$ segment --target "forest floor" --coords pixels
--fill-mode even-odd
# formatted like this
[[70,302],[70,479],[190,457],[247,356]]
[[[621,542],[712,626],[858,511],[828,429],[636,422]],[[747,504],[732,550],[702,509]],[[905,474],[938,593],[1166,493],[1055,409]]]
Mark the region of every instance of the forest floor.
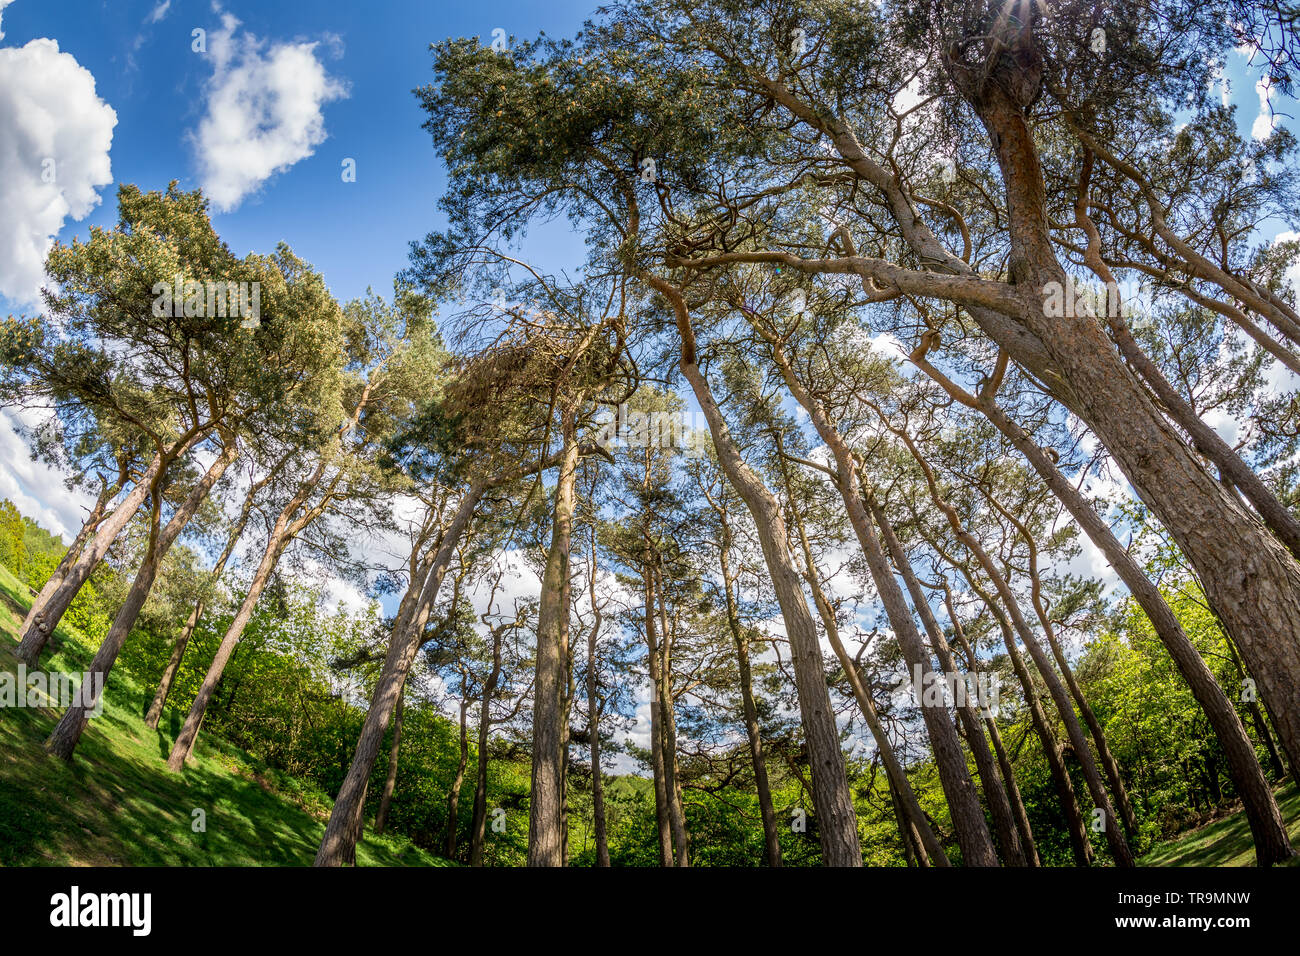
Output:
[[[1244,812],[1238,811],[1222,818],[1185,832],[1173,839],[1157,846],[1138,860],[1139,865],[1156,867],[1171,866],[1189,867],[1206,866],[1254,866],[1254,849],[1248,824]],[[1287,824],[1293,845],[1300,849],[1300,792],[1292,782],[1274,791],[1283,817]]]
[[[252,756],[211,735],[201,737],[191,763],[181,775],[168,772],[165,762],[173,739],[166,726],[151,731],[134,705],[141,695],[121,673],[111,675],[103,714],[91,720],[71,764],[46,754],[41,747],[61,713],[55,708],[4,707],[0,712],[0,865],[176,866],[309,865],[322,837],[332,802],[316,786],[269,768]],[[17,672],[16,637],[31,600],[30,592],[6,569],[0,566],[0,671]],[[376,838],[368,834],[356,851],[359,866],[451,865],[394,834]],[[62,626],[56,631],[57,653],[42,658],[42,669],[79,674],[88,666],[93,650],[74,629]]]
[[[142,696],[120,672],[109,683],[104,714],[91,722],[70,765],[43,752],[42,744],[60,715],[57,708],[6,707],[0,710],[0,865],[132,865],[175,866],[306,865],[312,862],[329,814],[331,799],[314,785],[268,767],[253,756],[212,735],[201,737],[190,765],[183,774],[171,774],[164,763],[173,741],[168,720],[157,730],[149,729],[134,705]],[[1143,866],[1249,866],[1255,859],[1245,815],[1237,811],[1156,846],[1138,861]],[[19,628],[32,599],[29,591],[5,568],[0,566],[0,671],[17,672],[15,652]],[[357,849],[358,865],[387,866],[453,865],[392,834],[378,838],[368,834]],[[42,658],[43,669],[81,674],[94,651],[74,628],[62,626],[56,631],[56,653]],[[1295,845],[1300,846],[1300,791],[1290,783],[1276,792]]]

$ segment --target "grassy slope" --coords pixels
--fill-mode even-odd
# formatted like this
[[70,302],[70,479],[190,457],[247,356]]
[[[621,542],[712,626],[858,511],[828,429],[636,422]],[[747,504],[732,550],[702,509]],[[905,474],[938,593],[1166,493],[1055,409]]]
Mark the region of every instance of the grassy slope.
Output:
[[[1139,860],[1139,864],[1145,866],[1254,866],[1254,850],[1248,825],[1244,813],[1239,811],[1222,819],[1182,834],[1173,840],[1156,847]],[[1300,847],[1300,793],[1293,783],[1275,791],[1283,819],[1287,821],[1293,845]]]
[[[259,765],[255,758],[214,737],[201,738],[194,759],[183,775],[171,775],[164,766],[172,738],[161,729],[153,732],[123,700],[139,698],[126,692],[124,675],[115,674],[109,686],[104,715],[91,721],[71,766],[45,754],[40,746],[59,716],[56,709],[0,708],[0,865],[307,865],[315,854],[330,808],[329,798],[310,785]],[[1253,864],[1253,849],[1245,816],[1238,812],[1157,846],[1139,861],[1143,866],[1240,866]],[[16,633],[30,603],[29,591],[0,566],[0,670],[16,671]],[[395,836],[367,837],[358,848],[359,865],[451,865]],[[42,660],[44,668],[80,673],[92,654],[78,633],[60,626],[61,651]],[[1277,794],[1294,842],[1300,846],[1300,791],[1290,784]],[[192,832],[193,810],[205,811],[207,832]]]
[[[55,709],[0,708],[0,865],[308,865],[312,860],[322,836],[331,801],[313,786],[259,766],[255,758],[210,735],[201,738],[192,763],[181,776],[169,773],[164,762],[172,741],[168,733],[148,729],[140,715],[123,701],[140,699],[124,693],[125,675],[115,673],[109,683],[104,714],[90,722],[71,765],[45,754],[41,746],[60,713]],[[16,671],[16,635],[30,602],[29,591],[0,566],[0,670]],[[359,865],[449,865],[396,836],[367,837],[356,852]],[[81,673],[92,653],[74,629],[60,627],[56,636],[63,643],[58,653],[41,659],[44,669]],[[191,828],[196,808],[206,814],[206,832],[197,833]]]

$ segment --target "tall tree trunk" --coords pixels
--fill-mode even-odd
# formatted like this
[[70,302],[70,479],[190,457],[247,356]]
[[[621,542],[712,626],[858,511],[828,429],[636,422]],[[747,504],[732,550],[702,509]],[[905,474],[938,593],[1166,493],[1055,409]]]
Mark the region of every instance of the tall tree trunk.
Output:
[[[163,464],[163,456],[157,454],[148,468],[121,502],[106,516],[96,520],[93,533],[67,568],[62,567],[43,587],[24,620],[16,656],[30,667],[35,667],[42,651],[64,614],[111,546],[138,511],[158,483]],[[167,458],[167,465],[175,459]]]
[[1230,774],[1242,799],[1255,844],[1258,863],[1265,866],[1294,855],[1273,794],[1263,774],[1254,749],[1236,710],[1156,587],[1088,501],[1061,472],[1021,426],[1012,420],[990,395],[970,395],[927,362],[920,350],[912,354],[912,362],[938,383],[952,398],[983,413],[1026,459],[1106,559],[1152,623],[1152,627],[1211,724],[1228,761]]
[[474,802],[472,815],[470,865],[476,867],[482,865],[486,828],[486,816],[487,778],[489,758],[488,749],[491,720],[491,706],[500,676],[501,668],[501,628],[493,628],[493,666],[483,687],[477,730],[477,753]]
[[88,678],[95,689],[94,700],[88,702],[83,696],[67,710],[45,744],[47,750],[65,760],[70,760],[85,728],[89,713],[99,705],[108,676],[149,595],[163,560],[171,546],[209,495],[214,485],[236,457],[237,447],[232,437],[215,461],[177,509],[165,527],[160,530],[161,499],[156,495],[151,515],[151,527],[145,557],[117,614],[91,663]]
[[[853,452],[831,420],[822,404],[794,373],[779,342],[772,341],[774,357],[794,398],[809,415],[821,439],[826,443],[836,463],[835,482],[872,578],[906,661],[914,673],[918,667],[923,676],[932,672],[930,659],[864,506]],[[998,866],[998,860],[956,730],[945,707],[928,707],[918,700],[965,866]]]
[[385,782],[376,815],[374,830],[377,835],[382,835],[385,831],[395,789],[399,763],[400,745],[403,727],[405,694],[399,696],[394,716],[392,740],[390,746],[388,767]]
[[[1250,715],[1258,737],[1269,756],[1270,767],[1275,781],[1282,781],[1287,775],[1267,721],[1258,701],[1254,695],[1245,695],[1244,702]],[[1245,690],[1247,676],[1235,647],[1230,638],[1225,634],[1224,643],[1239,680]],[[1300,779],[1296,783],[1300,787]]]
[[648,554],[643,569],[643,590],[645,597],[645,622],[650,685],[651,738],[650,742],[652,775],[655,793],[656,828],[661,867],[670,867],[674,865],[668,791],[666,783],[663,739],[663,729],[660,655],[656,623],[655,584]]
[[445,840],[444,856],[448,859],[454,859],[457,845],[459,798],[468,763],[468,743],[467,720],[468,700],[462,700],[459,706],[459,753],[456,773],[447,796],[447,830]]
[[562,458],[556,484],[551,539],[542,580],[537,631],[533,729],[529,843],[527,859],[529,866],[563,866],[563,741],[565,642],[569,610],[567,601],[578,448],[576,437],[577,407],[570,401],[561,411]]
[[[1138,835],[1138,825],[1118,763],[1112,753],[1104,730],[1082,690],[1062,649],[1047,611],[1042,602],[1037,559],[1037,547],[1026,527],[1004,510],[1021,531],[1030,548],[1029,571],[1031,582],[1031,601],[1050,648],[1053,657],[1091,735],[1111,790],[1118,805],[1125,828],[1131,839]],[[1000,504],[994,506],[1002,510]]]
[[591,533],[590,565],[589,570],[589,597],[593,615],[593,624],[588,634],[586,657],[586,693],[588,712],[588,733],[592,779],[593,826],[596,849],[596,867],[611,867],[606,824],[604,801],[604,786],[601,765],[600,719],[603,707],[598,691],[597,654],[597,643],[602,623],[602,613],[596,598],[596,587],[597,557],[595,531],[593,526]]
[[787,533],[777,500],[741,456],[707,382],[696,362],[694,337],[688,307],[678,288],[650,276],[646,282],[669,299],[675,311],[682,345],[680,367],[703,411],[724,473],[747,506],[755,525],[790,642],[801,720],[813,775],[813,794],[824,864],[831,866],[862,866],[862,858],[855,811],[826,680],[825,668],[814,622],[789,552]]
[[362,824],[366,787],[393,712],[419,648],[443,578],[458,544],[490,482],[477,478],[467,488],[452,518],[444,529],[435,555],[420,591],[411,620],[403,627],[394,627],[381,673],[364,720],[352,761],[335,802],[313,866],[344,866],[355,849]]
[[223,637],[170,752],[167,763],[170,771],[177,772],[182,770],[192,751],[208,705],[214,694],[226,666],[239,643],[288,540],[288,516],[282,513],[272,529],[258,567],[250,584],[249,589]]
[[904,850],[908,867],[926,868],[931,865],[915,827],[907,815],[901,804],[899,796],[890,778],[889,783],[891,802]]
[[1103,812],[1104,831],[1116,865],[1127,867],[1135,865],[1119,819],[1104,785],[1070,698],[1047,656],[1025,620],[1014,592],[980,542],[963,526],[955,510],[940,494],[932,470],[906,431],[894,429],[885,424],[900,437],[924,472],[931,499],[945,516],[955,536],[975,558],[993,585],[1011,619],[1016,631],[1038,670],[1066,728],[1067,735],[1074,749],[1095,807]]
[[666,588],[661,571],[656,568],[660,614],[660,669],[661,679],[659,683],[661,723],[661,739],[665,772],[665,784],[668,801],[669,817],[675,849],[676,866],[689,867],[689,833],[686,827],[678,761],[672,662],[673,630],[669,623],[666,608]]
[[[834,611],[822,588],[803,520],[792,500],[791,510],[805,560],[806,578],[823,623],[823,628],[845,674],[861,712],[871,732],[890,781],[891,790],[907,815],[910,833],[919,841],[924,855],[936,865],[947,867],[950,862],[922,809],[907,777],[906,772],[878,715],[871,695],[841,639]],[[780,467],[785,480],[787,496],[792,496],[792,491],[788,471],[783,460]],[[778,435],[777,451],[779,459],[784,452]]]
[[[994,715],[990,714],[984,720],[1013,812],[1022,847],[1025,851],[1027,865],[1036,867],[1042,865],[1024,803]],[[979,676],[978,660],[966,638],[959,618],[956,613],[950,588],[945,577],[943,582],[945,606],[952,624],[954,635],[964,652],[970,669]]]
[[1067,825],[1073,855],[1076,866],[1090,866],[1093,860],[1093,851],[1079,803],[1071,779],[1063,761],[1062,750],[1053,727],[1046,718],[1031,674],[1016,646],[1014,634],[1006,613],[992,595],[981,587],[970,569],[944,550],[935,540],[929,539],[931,544],[943,559],[960,573],[997,621],[1008,656],[1023,692],[1035,732],[1039,739]]
[[[1022,844],[1010,802],[994,765],[978,711],[967,695],[956,709],[974,758],[1002,849],[1005,865],[1026,867],[1030,853]],[[960,674],[950,650],[908,557],[879,503],[868,489],[865,498],[895,565],[901,574],[942,668],[950,675]]]
[[736,578],[730,568],[731,532],[724,513],[720,509],[719,514],[722,531],[722,540],[719,547],[719,558],[724,587],[728,621],[736,651],[743,714],[764,835],[765,859],[769,867],[778,867],[782,865],[779,829],[773,804],[760,725],[753,690],[753,684],[748,640],[741,626],[737,599],[734,588]]
[[1063,758],[1062,748],[1044,712],[1030,672],[1016,646],[1014,634],[1006,614],[991,594],[977,588],[971,580],[972,587],[993,613],[998,622],[1004,644],[1026,699],[1032,723],[1039,738],[1067,825],[1073,855],[1076,866],[1089,866],[1093,862],[1094,854],[1083,813]]

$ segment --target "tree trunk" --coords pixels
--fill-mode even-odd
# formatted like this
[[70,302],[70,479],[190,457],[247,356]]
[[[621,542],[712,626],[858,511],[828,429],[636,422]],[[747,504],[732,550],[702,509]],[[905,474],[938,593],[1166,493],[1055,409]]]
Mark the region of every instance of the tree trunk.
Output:
[[736,649],[742,707],[764,835],[765,859],[769,867],[781,867],[782,861],[778,825],[772,800],[763,743],[754,694],[748,640],[742,631],[734,587],[735,579],[730,570],[729,557],[731,534],[724,514],[720,514],[723,538],[719,550],[720,567],[724,585],[728,622]]
[[661,683],[659,643],[656,633],[655,590],[649,555],[643,570],[645,605],[645,620],[650,688],[651,738],[650,742],[652,774],[655,792],[656,830],[662,868],[674,866],[674,859],[664,758]]
[[666,608],[666,587],[661,573],[657,570],[660,617],[660,668],[661,680],[659,684],[663,756],[665,771],[665,785],[668,798],[669,819],[676,851],[675,858],[677,867],[689,867],[689,833],[686,827],[677,754],[677,742],[672,662],[673,629],[669,626]]
[[151,492],[163,464],[162,455],[156,455],[149,467],[126,496],[109,514],[96,522],[93,535],[66,569],[62,565],[45,585],[26,615],[16,656],[29,667],[35,667],[47,642],[79,591]]
[[608,843],[604,802],[604,787],[601,766],[600,718],[603,707],[598,691],[597,656],[597,643],[602,622],[602,613],[596,598],[596,547],[595,532],[593,527],[591,545],[591,559],[589,573],[589,594],[593,617],[593,623],[588,635],[587,645],[586,690],[588,713],[588,734],[592,779],[593,827],[596,846],[596,866],[608,868],[611,864]]
[[904,851],[908,867],[926,868],[931,865],[915,828],[903,809],[900,799],[890,778],[889,783],[891,802]]
[[[822,404],[794,374],[779,343],[773,343],[774,357],[794,398],[808,413],[818,433],[831,452],[837,466],[835,481],[874,583],[908,666],[924,675],[932,672],[931,663],[903,594],[896,581],[866,511],[851,449],[829,418]],[[965,866],[998,866],[998,861],[974,784],[970,778],[958,735],[945,707],[929,707],[918,701],[950,812]]]
[[561,413],[562,458],[556,486],[551,539],[542,581],[537,630],[532,753],[528,866],[563,866],[563,855],[563,716],[564,654],[569,610],[567,600],[578,449],[576,438],[576,408],[571,402]]
[[[704,376],[693,360],[693,348],[684,347],[681,366],[705,415],[722,468],[751,513],[781,610],[790,643],[802,722],[813,776],[813,795],[824,862],[827,866],[862,866],[855,810],[850,792],[816,629],[788,550],[786,530],[778,502],[740,455]],[[678,294],[679,324],[683,321],[685,305]]]
[[454,859],[457,845],[459,797],[468,763],[468,739],[466,718],[469,701],[461,701],[459,709],[459,753],[456,773],[448,793],[447,802],[447,828],[444,855],[447,859]]
[[[995,716],[991,714],[983,718],[999,766],[1009,802],[1013,810],[1021,845],[1025,852],[1027,865],[1035,867],[1042,866],[1025,806],[1014,775],[1014,771],[1002,742]],[[955,610],[950,589],[945,578],[943,584],[945,595],[945,606],[953,626],[954,636],[962,647],[970,668],[978,675],[979,671],[977,658],[965,637],[960,620]]]
[[1018,602],[1008,583],[978,540],[962,525],[954,508],[940,495],[932,471],[906,432],[896,431],[923,470],[932,500],[945,515],[954,534],[976,559],[993,584],[1009,615],[1016,631],[1038,670],[1066,728],[1067,735],[1076,753],[1095,807],[1102,810],[1106,837],[1116,864],[1125,867],[1135,865],[1119,820],[1106,790],[1069,696],[1037,639],[1025,621]]
[[217,687],[225,668],[236,648],[281,555],[288,538],[287,515],[282,513],[272,530],[261,560],[239,609],[230,624],[217,650],[168,757],[168,768],[174,772],[180,772],[191,754],[207,707]]
[[474,804],[472,816],[470,866],[481,867],[485,840],[487,807],[486,809],[489,734],[491,723],[491,705],[500,673],[501,648],[499,631],[493,630],[493,667],[483,688],[477,732],[477,755]]
[[[977,708],[968,697],[956,709],[974,758],[1002,849],[1005,865],[1028,866],[1027,850],[1022,844],[1008,797],[994,765]],[[940,665],[948,674],[959,674],[950,650],[908,557],[878,501],[867,491],[866,500],[895,565],[902,575]]]
[[151,529],[145,557],[123,603],[91,663],[88,678],[95,689],[94,700],[87,703],[84,697],[69,707],[45,744],[47,750],[65,760],[70,760],[85,728],[89,712],[99,704],[110,672],[149,595],[163,559],[174,542],[210,493],[213,486],[236,457],[237,448],[232,438],[163,529],[159,530],[161,499],[156,496],[151,518]]
[[395,706],[418,650],[443,578],[456,548],[489,482],[476,479],[466,490],[453,517],[444,530],[437,551],[422,585],[412,618],[405,626],[394,628],[380,676],[364,721],[354,756],[334,804],[313,866],[343,866],[355,849],[362,821],[366,787]]
[[394,718],[392,740],[390,747],[388,768],[384,786],[376,815],[374,830],[377,835],[382,835],[385,831],[397,777],[404,712],[404,694],[398,697]]
[[[871,695],[841,639],[834,611],[822,588],[803,520],[792,502],[791,508],[805,560],[807,580],[829,642],[844,671],[860,710],[871,732],[890,781],[891,791],[905,812],[909,822],[909,833],[919,841],[922,853],[936,865],[946,867],[951,865],[920,805],[911,786],[905,770],[879,717]],[[780,467],[785,480],[787,496],[792,494],[788,471],[782,457]],[[778,457],[783,456],[784,452],[778,435],[777,444]]]

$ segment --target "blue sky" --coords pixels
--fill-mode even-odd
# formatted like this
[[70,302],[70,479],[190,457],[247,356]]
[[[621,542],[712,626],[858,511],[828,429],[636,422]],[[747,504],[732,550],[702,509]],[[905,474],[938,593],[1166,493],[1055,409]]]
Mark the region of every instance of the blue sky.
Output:
[[[254,37],[263,42],[263,57],[278,44],[316,43],[314,55],[328,76],[347,87],[346,95],[322,104],[325,139],[311,154],[272,176],[228,211],[215,212],[213,225],[237,254],[270,251],[282,238],[323,273],[338,298],[361,295],[369,284],[386,295],[395,273],[406,265],[407,245],[440,223],[434,203],[445,182],[411,89],[432,80],[429,43],[451,36],[476,35],[489,39],[497,27],[519,36],[573,34],[597,4],[592,0],[555,0],[543,4],[498,0],[470,3],[388,0],[366,4],[348,0],[318,0],[309,4],[272,4],[225,0],[220,9],[241,21],[233,36],[236,47]],[[100,187],[101,203],[81,222],[66,220],[58,238],[84,235],[89,224],[112,225],[115,220],[114,188],[123,182],[160,190],[174,177],[187,189],[203,184],[202,171],[193,142],[207,107],[208,84],[214,72],[211,44],[206,55],[192,52],[193,29],[205,29],[209,40],[223,25],[210,0],[172,0],[165,7],[156,0],[11,0],[2,13],[3,47],[19,47],[36,38],[51,38],[94,77],[96,94],[117,113],[111,148],[112,184]],[[343,183],[340,165],[346,157],[356,161],[356,182]],[[0,289],[0,315],[22,307]]]
[[[236,254],[270,251],[281,239],[322,272],[338,299],[360,296],[368,286],[387,295],[394,275],[407,264],[408,244],[442,223],[435,204],[445,181],[412,89],[432,80],[429,43],[452,36],[478,36],[488,42],[497,28],[518,37],[574,34],[600,0],[442,2],[426,0],[317,0],[311,3],[258,3],[242,0],[0,0],[0,316],[35,309],[44,249],[51,235],[65,240],[116,220],[114,191],[121,182],[159,190],[175,178],[187,189],[202,185],[214,202],[214,225]],[[0,415],[0,497],[10,497],[43,524],[66,534],[80,524],[75,501],[50,474],[32,464],[6,413]],[[1244,135],[1260,122],[1260,96],[1244,55],[1226,64],[1230,93]],[[546,267],[574,266],[584,257],[582,240],[556,224],[529,246]],[[57,183],[43,181],[42,157],[55,164]],[[343,181],[342,162],[355,160],[356,182]],[[204,52],[194,52],[196,30],[204,31]],[[1276,103],[1283,113],[1293,112],[1293,101]]]
[[[431,80],[429,43],[449,36],[478,35],[488,40],[496,27],[521,37],[537,34],[572,35],[599,0],[436,2],[425,0],[318,0],[309,4],[271,4],[226,0],[219,7],[210,0],[0,0],[4,36],[0,47],[19,47],[36,38],[51,38],[95,79],[95,95],[116,112],[111,145],[111,182],[96,185],[100,201],[85,219],[64,218],[56,236],[84,235],[88,224],[111,225],[115,219],[113,189],[123,181],[158,190],[174,177],[187,189],[205,183],[198,150],[192,140],[211,105],[215,52],[193,53],[193,29],[204,29],[210,38],[222,29],[222,12],[239,20],[232,42],[236,48],[259,43],[264,60],[279,45],[316,44],[310,51],[329,81],[347,92],[324,99],[319,108],[324,140],[241,196],[229,209],[216,211],[213,223],[237,254],[267,251],[283,239],[323,273],[336,295],[344,299],[362,294],[368,284],[387,294],[394,274],[406,264],[407,244],[441,223],[434,204],[445,181],[411,89]],[[1259,99],[1242,57],[1233,57],[1227,72],[1244,133],[1259,113]],[[0,280],[0,314],[31,307]],[[553,246],[548,230],[548,254],[580,259],[580,241]],[[349,158],[356,162],[356,182],[342,182],[341,163]]]

